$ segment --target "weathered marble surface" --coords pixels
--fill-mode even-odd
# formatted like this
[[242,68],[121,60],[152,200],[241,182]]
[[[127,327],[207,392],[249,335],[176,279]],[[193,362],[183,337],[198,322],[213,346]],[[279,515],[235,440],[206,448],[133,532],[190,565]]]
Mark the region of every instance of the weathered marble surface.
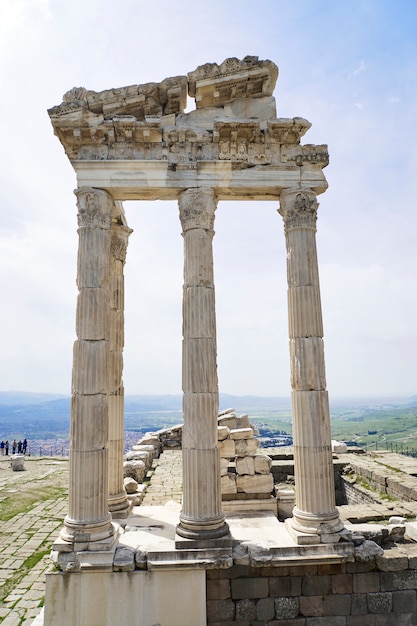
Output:
[[[251,194],[266,199],[276,197],[282,188],[302,184],[315,189],[318,194],[326,189],[327,184],[321,170],[328,164],[327,145],[300,145],[300,140],[312,125],[302,117],[286,118],[277,117],[275,99],[272,95],[279,72],[274,63],[251,56],[241,60],[230,58],[220,64],[208,63],[184,76],[168,78],[161,82],[110,89],[98,93],[82,88],[74,88],[65,94],[61,104],[48,110],[54,129],[77,173],[79,186],[91,186],[109,190],[117,200],[133,198],[176,198],[185,187],[216,186],[218,199],[232,196],[248,199]],[[196,109],[185,112],[187,91],[195,99]]]

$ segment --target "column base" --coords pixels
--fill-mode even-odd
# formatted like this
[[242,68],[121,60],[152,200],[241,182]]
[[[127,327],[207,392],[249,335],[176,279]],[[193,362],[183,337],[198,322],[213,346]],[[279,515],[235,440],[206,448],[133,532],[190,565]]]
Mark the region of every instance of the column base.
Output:
[[304,534],[306,540],[309,535],[312,540],[308,540],[303,543],[334,543],[340,541],[339,533],[344,530],[344,523],[340,520],[338,510],[324,514],[315,514],[301,511],[295,507],[293,511],[293,517],[286,520],[287,529],[292,529],[299,540]]
[[109,512],[110,512],[113,519],[125,519],[129,516],[133,506],[132,502],[129,501],[127,497],[126,492],[123,493],[113,497],[114,498],[109,498],[108,505]]
[[176,533],[181,537],[188,539],[203,540],[209,540],[223,537],[229,533],[229,527],[225,520],[224,516],[210,520],[198,520],[190,519],[180,515],[180,521],[176,529]]
[[109,512],[106,518],[97,522],[79,522],[67,516],[64,521],[64,526],[60,533],[60,539],[72,549],[80,549],[79,547],[75,548],[75,546],[80,546],[93,544],[95,547],[92,549],[99,549],[97,546],[102,543],[107,544],[114,537],[116,528],[112,522],[112,518]]

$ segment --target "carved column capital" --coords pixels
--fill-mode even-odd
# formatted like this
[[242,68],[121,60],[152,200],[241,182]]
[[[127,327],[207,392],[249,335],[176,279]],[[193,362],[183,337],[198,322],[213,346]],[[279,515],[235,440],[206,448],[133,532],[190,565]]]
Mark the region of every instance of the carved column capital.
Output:
[[183,232],[193,229],[202,229],[212,231],[214,224],[214,215],[217,204],[214,188],[204,187],[202,188],[191,188],[186,190],[179,195],[179,204],[180,218]]
[[125,226],[113,225],[111,231],[111,256],[115,259],[122,262],[124,264],[126,260],[127,249],[128,243],[128,239],[133,230]]
[[282,190],[280,197],[280,207],[278,211],[284,220],[285,232],[293,229],[302,228],[307,228],[316,230],[318,204],[315,193],[310,189],[290,189]]
[[112,213],[114,202],[112,196],[107,192],[101,189],[86,187],[81,187],[74,191],[77,198],[78,215],[77,216],[79,228],[85,228],[89,227],[95,228],[108,229],[111,227]]

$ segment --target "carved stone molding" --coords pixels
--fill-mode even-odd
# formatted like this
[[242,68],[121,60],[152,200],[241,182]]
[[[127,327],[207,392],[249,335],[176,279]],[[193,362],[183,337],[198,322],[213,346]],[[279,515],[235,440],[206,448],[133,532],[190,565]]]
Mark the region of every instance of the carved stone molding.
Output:
[[192,188],[182,192],[179,196],[179,204],[180,216],[183,232],[193,229],[202,229],[212,231],[214,224],[214,216],[217,203],[214,190],[211,188]]
[[278,211],[284,220],[285,232],[297,228],[305,228],[316,229],[317,213],[319,204],[316,199],[316,194],[312,191],[308,189],[285,189],[280,196],[280,207]]
[[120,261],[124,264],[126,260],[128,241],[129,235],[134,231],[128,227],[115,225],[112,225],[111,242],[110,251],[113,258]]
[[195,97],[197,109],[212,106],[220,106],[247,97],[262,97],[272,95],[278,75],[278,69],[275,64],[268,60],[261,61],[255,56],[248,56],[241,60],[234,58],[228,58],[220,65],[209,63],[198,67],[195,71],[188,73],[189,89],[189,96]]
[[78,216],[77,214],[79,228],[86,228],[91,227],[96,228],[109,229],[112,221],[113,200],[110,194],[103,190],[99,189],[82,187],[75,190],[74,192],[77,198]]

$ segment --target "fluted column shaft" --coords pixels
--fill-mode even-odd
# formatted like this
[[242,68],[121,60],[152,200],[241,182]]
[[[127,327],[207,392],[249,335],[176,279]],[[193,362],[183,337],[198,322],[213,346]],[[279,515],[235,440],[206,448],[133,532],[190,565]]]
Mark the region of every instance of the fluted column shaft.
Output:
[[124,267],[129,235],[133,231],[126,226],[112,223],[111,230],[109,292],[109,341],[108,364],[108,394],[109,428],[108,446],[109,450],[109,491],[108,508],[114,518],[123,518],[127,516],[129,509],[129,503],[123,482],[124,419],[124,390],[122,377],[123,371],[124,325]]
[[286,189],[281,194],[279,212],[284,219],[287,253],[288,306],[290,348],[295,479],[296,483],[296,504],[293,514],[292,525],[298,531],[322,535],[337,532],[343,527],[336,508],[331,441],[329,404],[326,387],[322,316],[316,243],[316,225],[318,204],[315,193],[309,189]]
[[70,462],[69,509],[61,535],[64,540],[73,543],[86,543],[108,539],[114,532],[108,507],[108,400],[107,396],[108,380],[109,314],[109,268],[113,201],[110,195],[102,189],[80,188],[76,191],[78,210],[79,240],[77,274],[78,297],[76,326],[77,338],[74,345],[72,386]]
[[182,192],[179,197],[179,206],[184,242],[183,338],[183,405],[184,421],[182,445],[183,453],[183,506],[177,531],[180,536],[196,539],[221,537],[229,532],[221,508],[220,465],[217,438],[218,394],[217,369],[215,303],[212,242],[216,201],[214,190],[209,188],[193,188]]

